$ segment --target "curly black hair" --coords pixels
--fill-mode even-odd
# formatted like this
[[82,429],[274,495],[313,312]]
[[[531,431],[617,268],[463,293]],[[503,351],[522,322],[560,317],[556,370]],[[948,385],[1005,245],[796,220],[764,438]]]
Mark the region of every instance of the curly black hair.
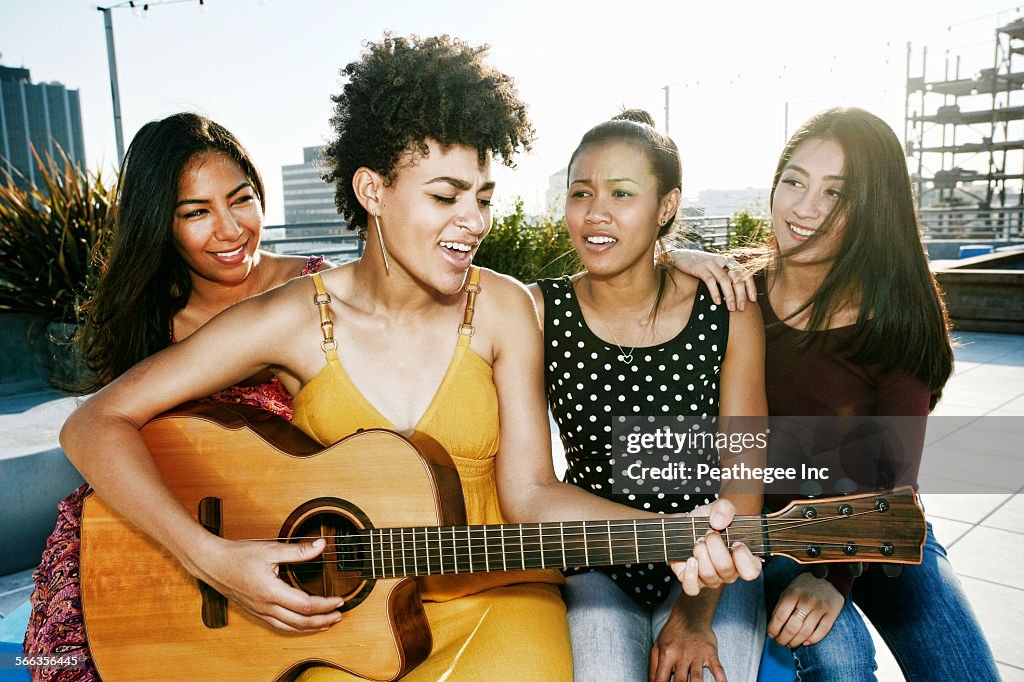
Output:
[[535,134],[512,78],[483,63],[489,45],[475,47],[446,35],[425,38],[385,36],[379,43],[367,43],[364,56],[340,70],[348,80],[340,94],[332,97],[336,107],[331,122],[335,135],[323,152],[325,163],[324,179],[335,184],[335,205],[363,238],[368,217],[353,190],[352,179],[356,170],[364,166],[381,174],[388,185],[393,182],[404,155],[411,151],[427,156],[429,138],[444,146],[463,145],[477,149],[482,164],[490,154],[499,157],[506,166],[513,167],[512,157],[521,147],[528,150]]

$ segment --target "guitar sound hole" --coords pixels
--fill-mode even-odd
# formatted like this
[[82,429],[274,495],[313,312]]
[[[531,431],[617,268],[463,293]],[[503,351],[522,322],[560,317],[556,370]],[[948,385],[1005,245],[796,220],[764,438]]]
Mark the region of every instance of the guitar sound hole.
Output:
[[352,607],[364,598],[372,586],[366,578],[370,571],[369,547],[365,542],[365,532],[353,519],[353,513],[340,501],[316,500],[308,503],[292,514],[282,530],[281,538],[288,542],[310,541],[317,538],[324,538],[328,542],[321,555],[307,562],[282,565],[282,577],[294,586],[316,596],[338,596],[346,599],[346,607]]

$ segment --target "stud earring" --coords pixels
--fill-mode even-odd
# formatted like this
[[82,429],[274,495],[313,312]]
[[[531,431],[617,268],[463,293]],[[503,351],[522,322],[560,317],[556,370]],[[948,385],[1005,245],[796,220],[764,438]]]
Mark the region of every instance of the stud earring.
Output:
[[378,214],[374,213],[373,216],[383,257],[386,271],[389,275],[389,264],[387,252],[383,237]]

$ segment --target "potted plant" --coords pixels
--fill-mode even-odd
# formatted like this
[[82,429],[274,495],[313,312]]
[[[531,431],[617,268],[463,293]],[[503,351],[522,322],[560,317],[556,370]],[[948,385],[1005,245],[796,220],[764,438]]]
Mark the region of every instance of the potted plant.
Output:
[[39,171],[36,186],[20,187],[7,172],[0,188],[0,311],[34,314],[44,328],[50,347],[48,362],[51,383],[61,389],[75,385],[82,369],[74,339],[78,324],[78,306],[90,297],[98,279],[114,197],[114,185],[105,185],[100,175],[83,172],[60,149],[57,160],[47,155],[45,162],[33,151]]

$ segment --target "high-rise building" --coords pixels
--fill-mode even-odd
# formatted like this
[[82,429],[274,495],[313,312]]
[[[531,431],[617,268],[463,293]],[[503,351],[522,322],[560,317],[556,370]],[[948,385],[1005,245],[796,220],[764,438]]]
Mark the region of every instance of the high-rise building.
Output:
[[282,166],[283,186],[283,199],[286,225],[298,223],[329,222],[341,222],[334,201],[334,185],[323,180],[320,176],[322,172],[322,164],[321,147],[307,147],[303,149],[304,163]]
[[0,169],[10,174],[20,186],[29,186],[37,183],[38,167],[31,148],[45,161],[47,156],[57,159],[59,155],[58,146],[78,168],[85,168],[84,139],[79,92],[56,82],[32,84],[29,69],[0,66]]

